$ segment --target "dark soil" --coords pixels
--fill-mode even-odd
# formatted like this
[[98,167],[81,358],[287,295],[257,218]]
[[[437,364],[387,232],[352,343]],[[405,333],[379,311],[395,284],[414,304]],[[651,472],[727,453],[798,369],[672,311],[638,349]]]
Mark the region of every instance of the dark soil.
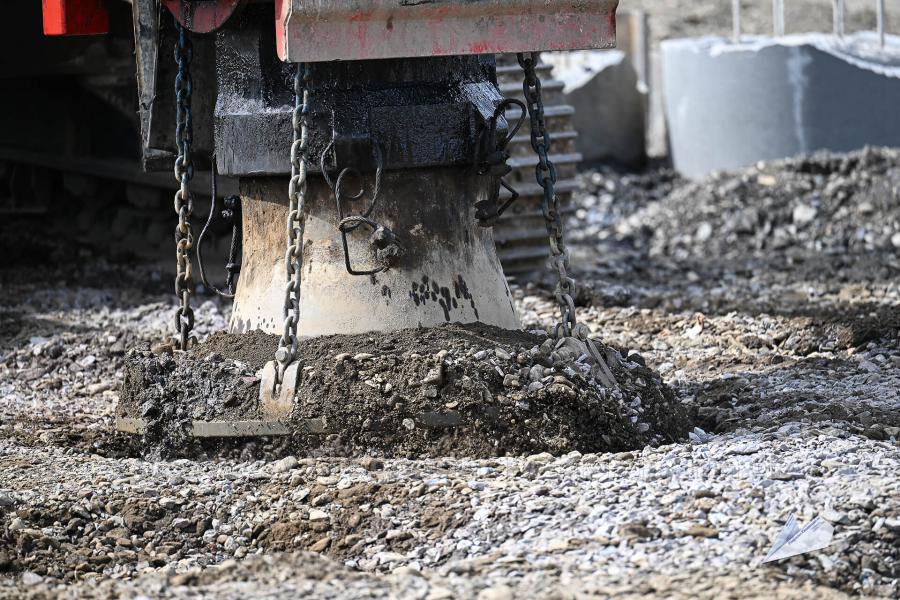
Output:
[[[478,325],[452,325],[439,328],[347,336],[331,336],[301,341],[298,352],[304,368],[292,420],[298,432],[290,439],[295,451],[302,454],[483,457],[538,453],[625,451],[682,439],[690,428],[684,411],[668,387],[633,354],[624,359],[617,350],[600,345],[618,385],[611,389],[594,382],[587,366],[560,353],[545,336]],[[274,354],[279,338],[258,333],[243,335],[218,334],[188,353],[160,354],[133,352],[129,358],[118,414],[144,417],[149,425],[145,440],[148,448],[170,452],[183,445],[191,420],[259,420],[257,372]],[[323,420],[328,434],[302,434],[304,420]]]

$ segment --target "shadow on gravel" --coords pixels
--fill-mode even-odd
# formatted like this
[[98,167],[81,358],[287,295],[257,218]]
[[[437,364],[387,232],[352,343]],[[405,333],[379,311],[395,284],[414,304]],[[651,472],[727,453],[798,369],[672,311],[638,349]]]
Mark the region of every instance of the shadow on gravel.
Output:
[[[6,305],[28,300],[28,293],[36,289],[50,290],[84,289],[135,290],[134,303],[142,295],[171,293],[170,277],[161,275],[146,259],[139,259],[131,252],[113,252],[100,244],[79,242],[63,234],[51,233],[30,225],[11,221],[0,225],[0,287],[4,292],[3,300]],[[116,302],[124,309],[129,305]]]
[[[896,403],[884,398],[854,397],[853,385],[839,382],[853,376],[866,377],[857,364],[846,360],[815,358],[805,358],[784,366],[768,369],[762,373],[741,373],[707,382],[692,383],[679,390],[681,395],[694,398],[689,404],[693,422],[706,431],[718,434],[727,433],[743,428],[751,429],[761,427],[768,429],[795,422],[816,423],[833,422],[845,424],[850,432],[878,440],[885,440],[897,435],[896,428],[900,427],[900,414],[895,410]],[[821,384],[827,380],[831,389],[822,391]],[[797,382],[807,382],[807,388],[799,388]],[[879,394],[878,390],[869,390],[869,394]],[[885,400],[882,406],[877,405],[878,400]],[[880,375],[868,375],[876,379]]]
[[33,315],[21,310],[11,310],[0,307],[0,352],[17,347],[24,341],[33,336],[51,336],[63,333],[86,334],[97,330],[97,328],[75,323],[69,320],[51,318]]
[[[53,447],[63,448],[78,453],[100,456],[109,459],[141,458],[141,448],[133,437],[116,431],[111,423],[107,426],[90,428],[74,426],[71,421],[55,423],[49,421],[31,420],[6,437],[22,447],[36,447],[40,448]],[[13,422],[9,424],[15,429],[17,423]]]
[[646,256],[643,252],[632,250],[610,250],[605,243],[597,248],[597,268],[580,270],[576,275],[583,288],[579,296],[579,301],[610,306],[635,306],[639,308],[654,308],[680,300],[686,310],[702,310],[711,314],[723,314],[746,307],[757,307],[763,311],[770,311],[773,305],[779,306],[776,295],[791,292],[801,285],[818,286],[824,289],[862,287],[890,283],[900,277],[900,264],[896,253],[871,252],[828,256],[805,254],[792,256],[766,255],[760,254],[727,259],[711,257],[700,260]]
[[[894,339],[900,334],[900,305],[891,305],[864,299],[871,296],[870,288],[883,287],[900,277],[900,271],[886,265],[877,254],[838,257],[791,265],[756,262],[751,264],[714,262],[655,262],[651,259],[643,266],[594,281],[582,276],[583,283],[576,301],[579,306],[648,308],[677,313],[698,312],[708,317],[735,314],[755,317],[763,315],[793,319],[789,348],[793,354],[805,356],[817,351],[830,351],[854,348],[883,338]],[[810,296],[807,287],[828,291],[829,298]],[[851,265],[845,270],[835,267],[834,260]]]

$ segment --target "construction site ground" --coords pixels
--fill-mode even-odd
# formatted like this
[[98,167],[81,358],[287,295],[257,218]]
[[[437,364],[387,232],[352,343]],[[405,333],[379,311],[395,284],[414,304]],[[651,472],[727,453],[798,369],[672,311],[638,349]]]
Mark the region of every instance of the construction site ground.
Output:
[[[198,446],[179,459],[154,456],[112,426],[128,351],[162,340],[171,331],[174,307],[168,270],[139,260],[106,261],[103,247],[74,243],[61,232],[42,237],[35,223],[20,222],[2,230],[0,293],[0,598],[350,597],[371,598],[785,598],[898,597],[900,570],[900,217],[900,153],[870,149],[853,155],[813,157],[687,183],[663,168],[630,175],[607,171],[582,173],[576,220],[571,225],[581,316],[606,343],[638,355],[668,383],[696,430],[678,442],[615,453],[514,455],[489,458],[388,458],[384,449],[342,457],[306,454],[278,439]],[[835,525],[834,543],[824,550],[769,564],[761,561],[791,514],[804,524],[819,515]],[[528,328],[548,326],[556,318],[552,296],[544,286],[521,282],[514,287],[517,308]],[[227,327],[228,303],[198,298],[197,333],[204,338]]]

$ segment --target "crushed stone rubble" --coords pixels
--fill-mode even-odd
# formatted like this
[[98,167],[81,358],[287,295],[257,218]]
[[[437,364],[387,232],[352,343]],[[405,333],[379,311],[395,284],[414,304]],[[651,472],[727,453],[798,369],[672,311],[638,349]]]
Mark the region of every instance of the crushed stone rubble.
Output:
[[721,257],[754,253],[766,254],[781,249],[786,256],[812,251],[827,254],[888,251],[894,253],[900,248],[900,220],[894,210],[900,184],[900,150],[868,148],[845,155],[820,154],[761,165],[738,176],[720,173],[693,184],[683,185],[660,201],[652,202],[619,223],[616,228],[619,234],[639,238],[647,231],[648,254],[683,258],[711,256]]
[[[583,201],[595,206],[590,218],[572,224],[582,240],[578,251],[589,275],[580,299],[588,319],[604,323],[604,337],[611,344],[637,348],[698,413],[695,422],[717,432],[743,425],[803,418],[844,420],[853,431],[878,439],[891,438],[900,422],[900,362],[897,357],[897,335],[900,324],[900,252],[891,241],[900,229],[900,151],[872,148],[843,155],[821,153],[808,157],[764,164],[733,174],[718,174],[697,182],[678,181],[667,171],[620,175],[610,171],[582,175]],[[822,213],[799,229],[793,219],[799,208],[813,203]],[[706,239],[707,228],[717,233]]]
[[[340,457],[271,438],[197,447],[184,458],[148,458],[130,436],[113,432],[113,419],[128,367],[128,352],[156,345],[173,324],[169,279],[150,267],[90,260],[92,250],[81,250],[77,266],[61,259],[0,272],[0,598],[371,597],[506,599],[523,597],[722,598],[897,597],[900,593],[900,337],[893,317],[900,306],[900,272],[889,229],[898,222],[897,155],[884,149],[777,163],[691,184],[663,170],[623,175],[610,170],[584,173],[576,202],[588,207],[572,225],[581,317],[625,362],[638,357],[665,382],[687,415],[689,435],[624,452],[527,452],[505,456],[392,457],[382,449]],[[324,387],[346,379],[358,402],[393,399],[386,384],[404,389],[407,404],[383,403],[400,424],[420,407],[448,409],[465,360],[482,366],[487,388],[496,396],[528,393],[518,355],[542,344],[452,337],[443,356],[436,332],[415,358],[395,339],[361,337],[339,362],[339,342],[325,339],[308,360]],[[762,559],[791,514],[805,525],[818,515],[835,526],[834,542],[823,550],[762,566]],[[543,329],[556,318],[553,297],[539,284],[512,290],[526,330]],[[216,301],[198,302],[197,324],[205,344],[223,343],[229,309]],[[251,347],[229,358],[220,348],[197,357],[239,379],[254,377],[258,362]],[[710,239],[691,251],[701,221],[732,237],[728,244]],[[745,205],[769,207],[751,231],[737,228]],[[818,220],[796,227],[794,209],[815,196]],[[858,235],[855,217],[864,201],[873,207],[862,215],[873,235]],[[410,369],[394,381],[379,370],[394,360]]]
[[[139,459],[109,460],[53,448],[16,452],[3,442],[4,461],[16,460],[20,466],[5,485],[28,485],[3,495],[10,515],[4,540],[21,554],[22,580],[48,590],[68,579],[104,575],[105,587],[123,595],[143,587],[142,580],[120,584],[129,577],[168,578],[167,587],[189,583],[203,567],[276,551],[315,550],[364,573],[393,573],[406,588],[422,584],[420,572],[428,572],[429,589],[443,587],[454,597],[476,593],[502,580],[513,590],[549,594],[560,584],[604,593],[619,584],[653,575],[658,583],[649,585],[662,595],[696,579],[726,582],[760,592],[785,577],[826,586],[890,594],[899,568],[900,521],[896,447],[889,443],[858,439],[830,426],[804,429],[792,424],[767,434],[718,436],[707,443],[655,448],[636,453],[552,456],[548,454],[486,460],[449,459],[408,461],[285,458],[278,461],[200,463],[184,460],[151,464]],[[760,564],[771,539],[791,513],[806,523],[818,513],[836,523],[836,542],[823,552],[763,568]],[[287,576],[286,589],[300,589],[322,575],[306,569]],[[90,475],[90,489],[71,479],[70,474]],[[36,486],[30,470],[45,471]]]

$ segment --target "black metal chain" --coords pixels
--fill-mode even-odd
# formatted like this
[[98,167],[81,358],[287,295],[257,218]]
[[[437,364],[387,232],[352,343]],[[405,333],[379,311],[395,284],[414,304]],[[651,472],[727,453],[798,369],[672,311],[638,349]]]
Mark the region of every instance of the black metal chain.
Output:
[[596,345],[590,338],[591,331],[587,325],[577,323],[574,299],[576,292],[576,282],[569,274],[569,253],[564,241],[564,231],[558,198],[555,191],[557,172],[549,156],[551,148],[551,138],[545,123],[541,81],[535,72],[539,58],[539,53],[519,53],[517,59],[524,72],[523,90],[530,119],[531,146],[537,155],[536,178],[543,191],[541,206],[548,234],[551,253],[550,264],[558,277],[554,294],[561,311],[561,321],[554,326],[553,335],[561,344],[567,343],[567,338],[577,338],[593,362],[592,375],[609,388],[615,385],[614,376]]
[[175,280],[175,291],[181,303],[175,317],[178,347],[182,350],[188,350],[195,339],[191,334],[195,318],[191,303],[194,283],[192,273],[191,251],[194,243],[190,221],[193,211],[193,197],[189,186],[194,174],[192,154],[193,129],[191,99],[193,83],[190,68],[193,52],[192,45],[185,28],[176,21],[177,39],[175,50],[175,58],[178,68],[175,83],[176,107],[176,130],[175,134],[178,153],[175,163],[174,174],[180,186],[175,195],[174,208],[178,218],[178,224],[175,231],[177,272]]
[[300,62],[297,66],[293,81],[295,102],[292,118],[293,140],[290,153],[291,171],[291,179],[289,185],[289,205],[287,221],[287,247],[285,257],[285,264],[287,283],[285,290],[283,331],[276,354],[277,371],[275,385],[277,391],[284,379],[284,375],[289,365],[296,360],[298,345],[297,328],[300,316],[300,296],[303,258],[302,254],[305,224],[305,202],[308,186],[307,176],[308,126],[309,94],[308,85],[310,74],[308,66]]
[[556,328],[557,336],[571,336],[576,323],[574,297],[576,292],[574,279],[568,274],[569,264],[569,255],[564,238],[564,229],[561,216],[558,198],[555,192],[557,177],[556,169],[549,156],[551,148],[551,137],[546,128],[541,82],[536,73],[536,66],[540,56],[536,53],[517,54],[519,64],[525,73],[523,89],[530,119],[531,145],[537,155],[536,178],[543,191],[541,206],[548,234],[551,253],[550,261],[558,276],[558,281],[554,292],[561,311],[561,319]]

